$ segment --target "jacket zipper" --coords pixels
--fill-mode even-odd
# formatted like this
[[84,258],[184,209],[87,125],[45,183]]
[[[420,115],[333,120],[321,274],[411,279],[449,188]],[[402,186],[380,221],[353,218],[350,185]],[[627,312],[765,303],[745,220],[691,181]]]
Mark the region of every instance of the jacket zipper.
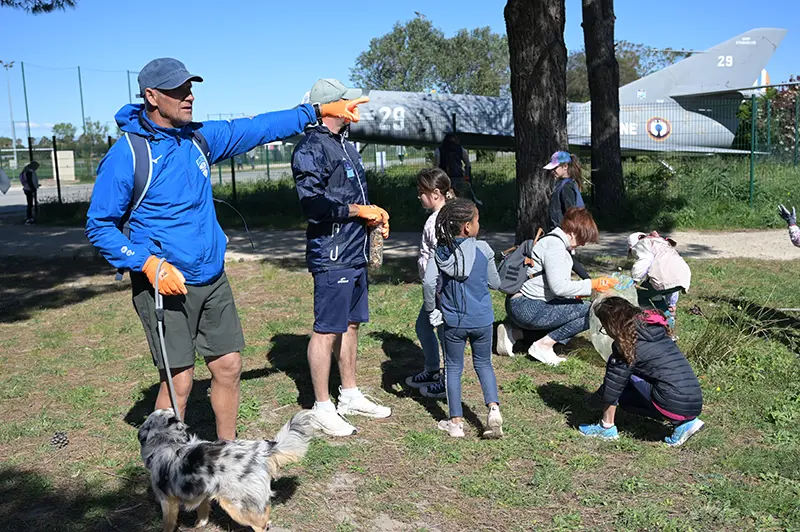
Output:
[[[347,152],[344,137],[340,137],[341,146],[347,159],[352,167],[358,181],[362,196],[362,200],[364,205],[368,204],[360,178],[358,171],[348,153]],[[364,238],[363,249],[363,253],[364,257],[368,262],[367,245],[369,236],[368,231]]]

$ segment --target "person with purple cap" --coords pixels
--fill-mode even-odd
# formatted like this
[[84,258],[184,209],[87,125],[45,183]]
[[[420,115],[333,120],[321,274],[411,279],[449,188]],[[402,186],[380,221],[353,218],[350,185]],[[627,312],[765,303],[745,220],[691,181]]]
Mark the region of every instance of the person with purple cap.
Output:
[[[114,144],[100,163],[87,216],[86,237],[114,267],[130,271],[134,306],[143,325],[155,365],[160,368],[161,382],[155,409],[169,408],[170,399],[159,345],[153,287],[160,258],[165,260],[159,273],[159,292],[164,295],[164,316],[165,338],[179,409],[183,415],[193,382],[195,353],[203,356],[212,376],[210,397],[216,420],[217,437],[234,440],[239,405],[241,360],[244,338],[233,296],[224,268],[227,239],[216,217],[211,188],[210,165],[246,153],[255,147],[302,133],[306,126],[331,116],[358,122],[358,105],[369,100],[365,98],[322,105],[304,104],[289,110],[260,114],[254,117],[223,121],[193,122],[193,83],[203,81],[203,77],[190,73],[182,62],[168,57],[151,60],[138,74],[139,94],[144,103],[124,105],[114,117],[125,139]],[[143,191],[138,188],[141,164],[149,169]],[[135,146],[143,147],[150,160],[143,163]],[[129,232],[122,230],[122,222],[128,219]]]
[[582,169],[577,157],[567,152],[559,151],[552,155],[549,163],[542,168],[552,171],[556,181],[550,200],[548,212],[550,225],[549,231],[561,226],[561,222],[567,210],[572,207],[584,207],[584,202],[581,194],[582,190]]

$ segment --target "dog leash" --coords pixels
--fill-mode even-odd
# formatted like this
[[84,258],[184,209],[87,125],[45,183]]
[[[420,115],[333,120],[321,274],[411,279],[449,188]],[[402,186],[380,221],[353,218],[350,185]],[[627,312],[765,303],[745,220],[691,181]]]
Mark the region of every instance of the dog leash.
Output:
[[166,260],[162,257],[158,263],[155,275],[155,312],[157,320],[157,328],[159,337],[162,359],[167,380],[171,403],[176,417],[181,423],[182,420],[175,394],[173,381],[167,355],[165,344],[163,328],[164,328],[164,314],[163,297],[159,290],[159,283],[160,273],[162,265]]

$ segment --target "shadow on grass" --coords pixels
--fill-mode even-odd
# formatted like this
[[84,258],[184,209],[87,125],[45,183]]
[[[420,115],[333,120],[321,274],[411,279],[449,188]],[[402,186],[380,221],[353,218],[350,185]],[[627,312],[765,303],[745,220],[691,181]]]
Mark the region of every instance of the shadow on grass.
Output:
[[[449,418],[449,414],[446,410],[446,400],[429,399],[421,395],[419,391],[409,387],[405,383],[405,379],[423,370],[423,350],[408,338],[391,332],[374,332],[369,335],[382,342],[382,349],[389,359],[382,363],[382,387],[386,392],[402,398],[410,397],[426,409],[434,422]],[[470,425],[477,428],[479,435],[483,433],[483,424],[475,413],[467,405],[463,405],[463,416]],[[465,365],[465,372],[469,369]]]
[[[395,285],[420,282],[415,257],[392,257],[390,258],[384,258],[384,263],[380,268],[375,270],[368,268],[369,285]],[[307,267],[304,256],[288,258],[265,259],[262,262],[273,265],[285,270],[292,272],[307,272]]]
[[[106,293],[126,292],[130,290],[130,285],[126,278],[125,282],[114,282],[115,270],[104,260],[81,261],[10,258],[0,258],[0,304],[0,323],[13,323],[30,319],[35,310],[46,309],[56,309],[83,302]],[[86,278],[95,275],[107,275],[108,283],[80,282]]]
[[[596,401],[594,395],[582,386],[574,385],[567,385],[555,382],[550,382],[538,387],[537,392],[547,406],[565,415],[567,424],[572,428],[577,429],[580,424],[589,423],[596,423],[602,414],[603,405]],[[671,429],[661,422],[627,413],[621,409],[617,409],[616,422],[618,429],[629,434],[633,437],[645,441],[660,441],[667,435],[671,433]]]
[[[161,529],[161,510],[150,489],[149,473],[142,467],[131,468],[127,475],[116,475],[122,481],[116,489],[102,491],[98,486],[86,486],[83,481],[77,482],[74,489],[63,485],[54,486],[51,479],[39,472],[14,467],[0,468],[0,521],[5,524],[1,529],[18,532],[36,531],[41,532],[109,532],[113,531],[142,532]],[[295,477],[282,477],[271,483],[276,495],[272,500],[273,506],[284,504],[293,497],[299,484]],[[211,522],[225,530],[241,532],[252,530],[238,524],[216,505],[212,504]],[[196,519],[196,512],[181,511],[178,524],[182,530],[191,529]]]
[[800,353],[800,318],[776,309],[764,306],[745,299],[723,296],[713,296],[703,298],[709,301],[717,303],[725,303],[740,311],[742,316],[741,321],[737,321],[734,325],[738,328],[746,330],[749,334],[770,338],[783,344],[793,352]]
[[[298,392],[297,404],[304,408],[312,408],[314,403],[315,399],[307,357],[307,348],[310,339],[310,335],[288,334],[277,334],[271,338],[273,346],[267,354],[267,359],[277,371],[283,372],[294,381]],[[338,388],[341,383],[337,364],[332,360],[329,382],[329,391],[334,398],[338,396]]]
[[[197,434],[200,438],[208,440],[216,440],[216,433],[215,418],[210,401],[211,378],[195,380],[188,400],[186,414],[186,422],[189,426],[190,432]],[[138,428],[153,410],[158,393],[160,384],[156,383],[141,390],[140,397],[124,417],[124,421],[134,427]],[[259,368],[242,372],[241,380],[261,379],[279,371],[273,368]]]

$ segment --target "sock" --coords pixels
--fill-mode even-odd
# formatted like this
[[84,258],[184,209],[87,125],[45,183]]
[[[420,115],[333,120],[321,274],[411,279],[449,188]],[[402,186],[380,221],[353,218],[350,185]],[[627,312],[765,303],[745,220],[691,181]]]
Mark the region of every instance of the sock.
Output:
[[605,429],[609,429],[613,427],[614,425],[613,423],[609,424],[607,424],[603,421],[601,419],[600,425]]
[[321,402],[319,401],[315,401],[315,408],[318,410],[322,410],[326,411],[335,412],[336,410],[334,404],[329,400]]
[[359,387],[354,387],[356,388],[346,389],[342,388],[340,391],[340,397],[357,398],[362,397],[362,394],[358,388]]

